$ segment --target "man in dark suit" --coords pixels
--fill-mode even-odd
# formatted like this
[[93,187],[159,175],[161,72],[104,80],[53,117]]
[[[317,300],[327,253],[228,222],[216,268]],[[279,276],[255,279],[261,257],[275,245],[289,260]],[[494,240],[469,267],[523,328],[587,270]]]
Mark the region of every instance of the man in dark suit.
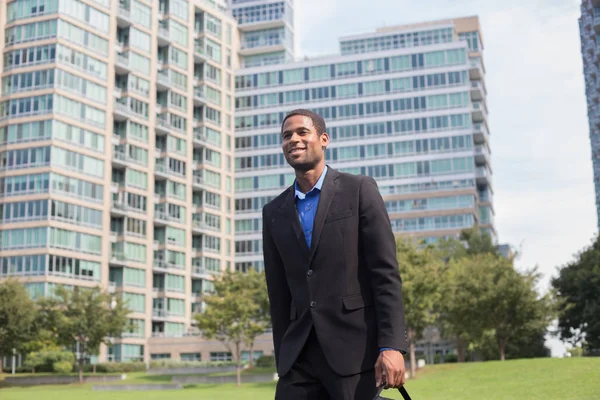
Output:
[[384,203],[373,178],[341,173],[325,165],[325,151],[329,141],[324,121],[319,115],[307,110],[295,110],[286,116],[282,126],[282,147],[286,160],[295,169],[296,183],[263,208],[263,245],[265,269],[271,312],[275,355],[279,377],[275,399],[288,400],[304,399],[369,400],[375,396],[377,387],[385,380],[388,387],[401,387],[405,379],[404,355],[407,347],[400,279],[395,250],[395,240]]

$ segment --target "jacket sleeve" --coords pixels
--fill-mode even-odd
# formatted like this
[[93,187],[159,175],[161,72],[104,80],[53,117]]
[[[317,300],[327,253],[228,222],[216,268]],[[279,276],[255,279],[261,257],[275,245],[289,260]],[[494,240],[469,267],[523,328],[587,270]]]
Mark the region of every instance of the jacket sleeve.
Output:
[[389,217],[375,180],[369,177],[365,177],[361,180],[359,203],[360,223],[360,234],[362,250],[368,270],[374,298],[378,329],[378,348],[391,348],[406,352],[408,347],[404,318],[404,310],[402,296],[402,283],[397,262],[395,237],[392,231]]
[[290,318],[291,296],[282,259],[271,235],[269,216],[267,211],[263,208],[263,251],[265,274],[270,305],[271,321],[272,323],[275,358],[277,366],[279,365],[279,352],[281,345],[282,339],[289,325]]

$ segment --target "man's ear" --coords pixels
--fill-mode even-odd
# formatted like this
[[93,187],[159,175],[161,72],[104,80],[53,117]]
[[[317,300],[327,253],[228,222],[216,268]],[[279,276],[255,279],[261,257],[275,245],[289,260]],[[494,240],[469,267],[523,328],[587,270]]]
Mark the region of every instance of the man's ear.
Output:
[[321,143],[322,147],[327,147],[329,143],[330,139],[328,134],[329,133],[325,132],[321,134],[319,138]]

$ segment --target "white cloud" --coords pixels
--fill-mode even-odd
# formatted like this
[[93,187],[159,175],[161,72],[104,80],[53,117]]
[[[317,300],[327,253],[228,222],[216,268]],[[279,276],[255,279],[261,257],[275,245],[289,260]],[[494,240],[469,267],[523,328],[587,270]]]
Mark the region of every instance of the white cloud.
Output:
[[362,0],[297,0],[297,40],[304,56],[338,52],[338,37],[372,31],[378,27],[472,15],[480,15],[484,40],[490,122],[495,197],[496,225],[501,241],[522,247],[522,255],[517,264],[523,268],[537,265],[545,277],[543,287],[547,286],[557,267],[571,260],[573,254],[587,245],[596,231],[596,214],[583,73],[578,26],[580,0],[488,0],[484,1],[460,0],[453,2],[434,0],[422,3],[405,0],[377,0],[369,2]]

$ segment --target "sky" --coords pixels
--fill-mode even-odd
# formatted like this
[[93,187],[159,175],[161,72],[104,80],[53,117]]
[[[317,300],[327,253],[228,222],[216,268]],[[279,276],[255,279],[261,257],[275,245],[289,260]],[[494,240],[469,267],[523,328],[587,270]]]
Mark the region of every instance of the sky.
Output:
[[[579,34],[580,0],[453,0],[430,0],[423,2],[400,0],[296,0],[296,39],[297,57],[339,53],[338,37],[372,32],[379,27],[475,15],[479,16],[482,29],[491,139],[495,221],[499,243],[509,243],[518,250],[517,268],[524,269],[535,267],[544,275],[539,290],[546,290],[558,267],[571,261],[575,253],[589,245],[597,232],[595,203],[585,88]],[[550,343],[554,356],[564,351],[556,339]]]

